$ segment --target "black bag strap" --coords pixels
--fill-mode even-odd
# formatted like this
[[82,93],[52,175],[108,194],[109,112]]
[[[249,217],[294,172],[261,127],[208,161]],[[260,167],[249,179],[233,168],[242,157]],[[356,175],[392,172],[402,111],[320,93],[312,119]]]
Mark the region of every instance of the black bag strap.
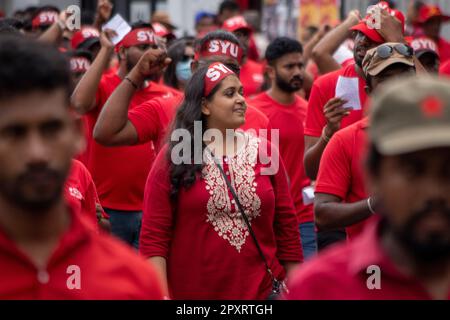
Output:
[[219,169],[226,182],[227,185],[238,207],[247,226],[251,236],[265,265],[265,267],[270,276],[273,281],[278,281],[274,276],[272,271],[269,266],[263,252],[261,248],[247,216],[243,207],[230,181],[226,175],[222,167],[216,160],[215,156],[211,153],[213,158],[216,165]]

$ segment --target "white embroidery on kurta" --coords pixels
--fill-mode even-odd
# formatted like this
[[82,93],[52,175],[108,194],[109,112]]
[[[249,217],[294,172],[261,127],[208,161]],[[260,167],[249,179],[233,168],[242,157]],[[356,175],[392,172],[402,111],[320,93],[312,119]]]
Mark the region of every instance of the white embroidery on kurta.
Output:
[[[205,165],[202,171],[202,176],[206,183],[206,189],[210,195],[207,205],[207,222],[211,223],[218,235],[227,241],[240,252],[249,234],[248,228],[234,200],[220,171],[217,167],[211,155],[207,151],[205,154]],[[246,134],[247,142],[246,146],[234,158],[228,158],[228,176],[251,223],[251,221],[261,214],[261,201],[256,192],[255,174],[254,169],[257,160],[258,148],[258,140],[255,136]]]

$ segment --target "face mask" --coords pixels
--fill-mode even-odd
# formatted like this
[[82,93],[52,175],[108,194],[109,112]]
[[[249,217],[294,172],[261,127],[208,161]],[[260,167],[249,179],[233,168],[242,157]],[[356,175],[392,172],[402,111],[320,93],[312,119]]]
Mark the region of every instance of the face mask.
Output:
[[178,80],[178,81],[182,81],[184,82],[188,81],[191,77],[192,75],[191,68],[191,64],[192,60],[190,59],[186,61],[181,61],[177,63],[176,68],[176,76]]

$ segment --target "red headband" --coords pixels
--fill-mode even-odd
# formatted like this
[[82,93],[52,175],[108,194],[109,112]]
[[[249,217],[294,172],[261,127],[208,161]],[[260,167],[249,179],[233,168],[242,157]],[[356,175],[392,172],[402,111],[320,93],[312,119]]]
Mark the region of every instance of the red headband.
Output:
[[53,11],[41,11],[32,21],[32,27],[35,29],[41,26],[51,25],[52,24],[57,21],[59,15],[57,12]]
[[123,47],[127,48],[133,46],[144,44],[156,44],[155,34],[154,33],[152,29],[148,28],[138,28],[131,31],[123,38],[121,42],[118,43],[117,48]]
[[228,56],[237,60],[240,65],[243,53],[243,52],[239,45],[226,40],[210,40],[203,45],[200,49],[200,51],[196,53],[195,58],[197,60],[202,57],[213,56]]
[[76,73],[85,72],[87,71],[91,64],[90,62],[87,58],[77,56],[79,57],[72,57],[70,60],[70,64],[71,72]]
[[204,95],[205,97],[209,96],[209,95],[216,86],[225,78],[231,75],[235,75],[235,73],[230,69],[223,64],[219,62],[215,62],[209,66],[205,76]]

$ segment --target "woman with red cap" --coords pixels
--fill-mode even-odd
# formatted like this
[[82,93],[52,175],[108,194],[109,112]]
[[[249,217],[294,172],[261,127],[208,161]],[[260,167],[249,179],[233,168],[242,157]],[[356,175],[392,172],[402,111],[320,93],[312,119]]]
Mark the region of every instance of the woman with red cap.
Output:
[[242,85],[237,75],[222,63],[217,62],[196,71],[187,85],[185,98],[176,115],[170,142],[160,152],[148,177],[144,198],[144,213],[141,232],[140,253],[155,265],[165,281],[166,294],[175,299],[266,299],[271,291],[274,279],[283,280],[288,272],[301,261],[301,250],[296,218],[284,168],[277,152],[264,140],[248,132],[236,131],[245,121],[246,104],[242,94]]

